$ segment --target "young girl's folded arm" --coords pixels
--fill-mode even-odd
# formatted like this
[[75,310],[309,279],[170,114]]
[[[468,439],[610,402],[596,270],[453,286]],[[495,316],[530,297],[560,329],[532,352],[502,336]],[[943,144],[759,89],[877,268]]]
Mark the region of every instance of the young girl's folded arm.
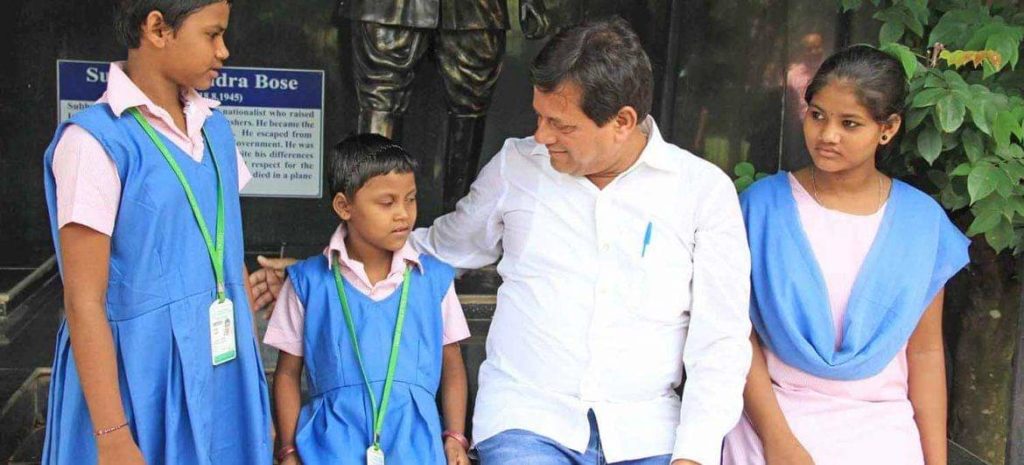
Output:
[[769,462],[775,457],[784,457],[794,463],[810,463],[810,458],[790,428],[776,398],[766,361],[758,336],[753,331],[750,338],[753,350],[753,358],[744,393],[745,413],[762,443],[764,453]]

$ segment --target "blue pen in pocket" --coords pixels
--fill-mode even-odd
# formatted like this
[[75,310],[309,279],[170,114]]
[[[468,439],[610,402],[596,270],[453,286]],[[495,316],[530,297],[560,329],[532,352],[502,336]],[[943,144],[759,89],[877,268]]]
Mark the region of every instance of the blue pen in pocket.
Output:
[[652,222],[648,222],[644,236],[641,254],[641,257],[644,257],[648,246],[650,244],[652,232]]

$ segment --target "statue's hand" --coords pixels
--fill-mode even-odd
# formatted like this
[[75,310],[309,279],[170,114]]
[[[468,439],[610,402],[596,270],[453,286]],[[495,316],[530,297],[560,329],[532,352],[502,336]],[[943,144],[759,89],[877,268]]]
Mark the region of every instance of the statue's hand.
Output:
[[520,25],[525,37],[529,39],[538,39],[546,37],[554,32],[552,28],[544,7],[543,0],[520,0]]

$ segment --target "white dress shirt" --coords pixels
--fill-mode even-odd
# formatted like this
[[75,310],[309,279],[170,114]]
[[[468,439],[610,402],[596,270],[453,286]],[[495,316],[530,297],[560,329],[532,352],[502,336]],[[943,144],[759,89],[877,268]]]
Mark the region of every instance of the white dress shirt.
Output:
[[[456,211],[439,218],[430,229],[416,229],[411,238],[417,248],[460,268],[479,268],[500,259],[497,270],[504,282],[497,291],[497,306],[486,342],[487,357],[480,368],[472,438],[479,443],[503,431],[520,428],[550,438],[575,451],[585,451],[589,440],[588,410],[594,411],[608,463],[666,454],[708,465],[718,465],[723,436],[736,424],[742,409],[742,392],[751,360],[748,310],[750,261],[744,226],[734,186],[720,168],[664,141],[650,116],[641,125],[649,140],[636,163],[601,190],[585,178],[558,173],[552,168],[546,147],[529,138],[507,140],[499,153],[483,168],[469,195],[458,203]],[[679,386],[685,365],[687,378],[682,399],[673,391]],[[644,241],[650,224],[650,241]]]

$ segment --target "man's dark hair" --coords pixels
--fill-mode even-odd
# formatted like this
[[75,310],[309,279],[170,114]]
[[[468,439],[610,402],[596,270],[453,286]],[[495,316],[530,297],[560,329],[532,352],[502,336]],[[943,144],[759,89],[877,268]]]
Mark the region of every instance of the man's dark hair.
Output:
[[573,82],[582,90],[581,102],[582,111],[599,126],[606,124],[625,106],[633,107],[641,121],[650,113],[652,101],[652,73],[650,61],[642,47],[639,38],[626,21],[618,16],[610,19],[584,23],[558,33],[546,44],[533,61],[530,71],[531,83],[542,92],[552,92],[565,82]]
[[165,22],[175,32],[188,16],[206,6],[224,1],[230,4],[232,0],[116,0],[114,16],[114,28],[117,40],[124,47],[130,49],[139,48],[141,41],[141,29],[151,11],[159,11],[163,16]]
[[339,192],[351,201],[358,190],[373,177],[393,173],[414,173],[417,165],[415,161],[402,147],[386,137],[375,134],[365,133],[348,136],[332,148],[328,165],[328,181],[333,199]]

